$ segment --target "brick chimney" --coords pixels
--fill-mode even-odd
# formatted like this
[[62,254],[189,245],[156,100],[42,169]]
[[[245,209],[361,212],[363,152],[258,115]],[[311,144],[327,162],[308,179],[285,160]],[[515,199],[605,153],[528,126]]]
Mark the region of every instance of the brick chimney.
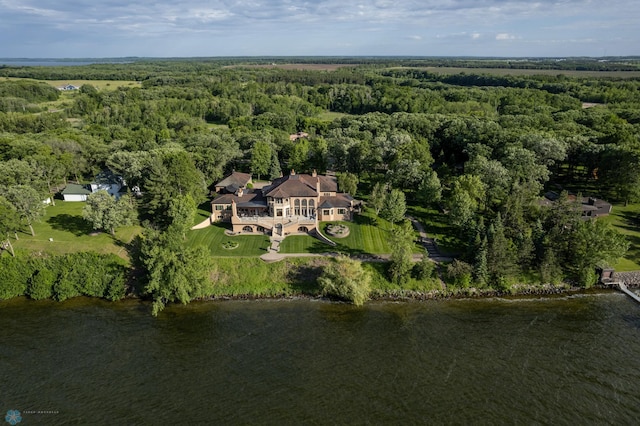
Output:
[[237,217],[237,206],[235,200],[232,200],[231,203],[232,215],[233,217]]
[[296,174],[294,169],[291,169],[290,175],[292,175],[292,176]]

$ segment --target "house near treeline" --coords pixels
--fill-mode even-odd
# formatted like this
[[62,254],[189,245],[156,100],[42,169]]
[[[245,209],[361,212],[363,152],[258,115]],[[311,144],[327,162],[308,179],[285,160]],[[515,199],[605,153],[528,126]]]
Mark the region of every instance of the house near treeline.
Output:
[[76,86],[71,84],[67,84],[67,85],[59,87],[58,86],[58,90],[63,91],[72,91],[77,90],[80,88]]
[[98,174],[90,184],[68,184],[62,192],[63,199],[66,201],[85,201],[89,195],[100,190],[105,190],[117,199],[125,192],[125,183],[122,177],[115,175],[111,171],[105,170]]
[[[580,208],[581,212],[581,218],[585,220],[602,216],[606,216],[610,214],[612,210],[612,204],[600,199],[593,197],[582,197],[578,198],[575,194],[568,194],[569,201],[576,202],[577,208]],[[553,191],[549,191],[544,194],[544,198],[540,204],[550,206],[559,198],[559,194]]]
[[252,184],[252,178],[250,174],[233,171],[230,175],[226,177],[221,181],[215,184],[215,191],[218,193],[234,193],[241,189],[245,189]]
[[[265,233],[283,236],[293,233],[307,233],[315,231],[320,221],[352,220],[354,212],[361,206],[349,193],[339,192],[336,177],[316,174],[315,170],[312,174],[297,174],[292,170],[290,174],[277,179],[260,189],[241,187],[232,193],[227,192],[216,197],[212,202],[211,222],[221,221],[231,223],[233,233]],[[228,177],[214,187],[226,187]]]
[[299,139],[306,138],[310,135],[309,134],[305,132],[297,132],[297,133],[289,135],[289,138],[291,142],[295,141]]

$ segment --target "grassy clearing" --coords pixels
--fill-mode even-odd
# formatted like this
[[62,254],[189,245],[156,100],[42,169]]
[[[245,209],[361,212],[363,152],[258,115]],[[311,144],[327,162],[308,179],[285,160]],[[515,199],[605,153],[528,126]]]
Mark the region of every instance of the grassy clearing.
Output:
[[[256,297],[277,297],[301,295],[318,296],[320,291],[317,281],[328,262],[333,262],[331,258],[316,257],[312,258],[289,258],[281,262],[267,264],[256,258],[250,259],[216,258],[210,277],[214,283],[212,296],[225,297],[249,296]],[[371,263],[363,262],[363,267],[372,277],[371,286],[373,295],[384,295],[408,290],[425,292],[441,289],[439,281],[434,278],[419,280],[412,278],[403,286],[396,285],[388,281],[388,263]]]
[[43,81],[55,87],[60,87],[69,84],[79,87],[85,84],[93,86],[100,91],[114,90],[120,87],[139,87],[141,86],[140,82],[123,80],[47,80]]
[[620,205],[614,205],[612,212],[609,216],[602,217],[598,219],[610,223],[623,234],[625,235],[630,243],[630,247],[624,258],[613,267],[619,271],[627,271],[640,270],[640,204],[629,204],[628,206]]
[[[114,90],[120,87],[140,87],[140,82],[125,80],[48,80],[44,80],[26,79],[11,77],[0,77],[0,81],[7,80],[27,80],[43,82],[57,88],[70,84],[79,87],[84,84],[88,84],[93,86],[100,90]],[[75,93],[73,91],[71,92],[63,92],[62,95]]]
[[243,259],[225,258],[217,258],[214,262],[211,278],[214,283],[214,289],[213,296],[239,296],[244,295],[270,297],[292,296],[300,294],[313,295],[319,294],[319,289],[316,280],[329,260],[325,258],[304,258],[288,259],[275,263],[266,263],[256,258]]
[[428,236],[435,239],[439,249],[443,255],[455,255],[460,253],[462,245],[458,238],[455,235],[455,230],[448,224],[446,215],[432,208],[428,208],[419,206],[408,206],[408,213],[422,223]]
[[[324,222],[320,225],[324,235],[336,243],[335,247],[326,244],[311,236],[301,235],[289,236],[282,242],[280,252],[285,253],[315,253],[340,252],[352,255],[363,254],[387,254],[391,252],[389,244],[389,232],[392,225],[384,219],[376,218],[373,212],[367,211],[362,214],[356,216],[353,222]],[[336,238],[330,237],[324,232],[327,225],[333,223],[343,224],[349,227],[349,235],[344,238]],[[414,251],[421,252],[421,248],[416,245]]]
[[321,112],[323,113],[318,114],[317,118],[327,121],[332,121],[343,117],[350,116],[349,114],[337,112],[327,111]]
[[57,200],[55,206],[47,206],[45,215],[40,222],[34,224],[35,237],[31,236],[27,226],[19,234],[19,241],[11,241],[16,249],[34,252],[43,252],[55,254],[61,254],[85,251],[92,251],[100,253],[113,253],[125,259],[129,259],[125,246],[137,235],[141,232],[141,226],[134,226],[122,227],[117,230],[115,236],[103,232],[95,233],[90,224],[82,218],[82,209],[86,203],[80,202],[67,202]]

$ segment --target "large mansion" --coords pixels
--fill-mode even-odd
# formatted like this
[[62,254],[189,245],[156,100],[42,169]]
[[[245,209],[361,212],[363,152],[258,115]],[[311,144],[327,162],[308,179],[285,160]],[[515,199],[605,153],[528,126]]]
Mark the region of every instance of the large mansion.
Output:
[[292,170],[289,175],[283,176],[261,188],[251,188],[251,175],[235,172],[214,186],[219,194],[212,202],[212,213],[211,220],[230,222],[234,233],[248,233],[261,232],[284,236],[291,233],[311,232],[317,229],[318,221],[352,220],[356,202],[350,194],[338,192],[337,180],[334,176],[318,175],[315,171],[311,174],[297,174]]

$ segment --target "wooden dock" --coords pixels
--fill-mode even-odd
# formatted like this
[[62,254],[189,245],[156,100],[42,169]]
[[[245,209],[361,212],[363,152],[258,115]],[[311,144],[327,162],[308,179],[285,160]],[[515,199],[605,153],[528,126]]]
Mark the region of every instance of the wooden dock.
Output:
[[622,282],[618,282],[617,285],[619,289],[637,302],[640,303],[640,296],[639,296],[634,292],[628,289],[626,285]]

